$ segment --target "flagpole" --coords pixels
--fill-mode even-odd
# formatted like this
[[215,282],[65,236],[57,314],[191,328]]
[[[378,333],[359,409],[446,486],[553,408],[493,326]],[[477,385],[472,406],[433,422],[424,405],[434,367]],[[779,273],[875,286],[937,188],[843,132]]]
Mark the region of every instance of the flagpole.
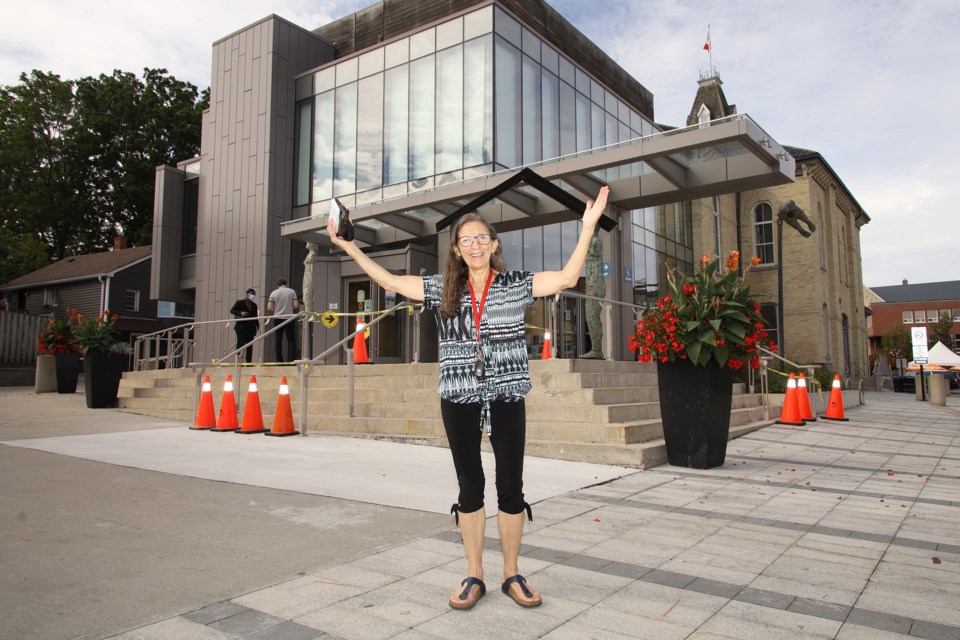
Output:
[[709,70],[711,78],[714,75],[712,61],[712,41],[710,37],[710,26],[708,23],[708,42],[709,46],[708,48],[710,69]]

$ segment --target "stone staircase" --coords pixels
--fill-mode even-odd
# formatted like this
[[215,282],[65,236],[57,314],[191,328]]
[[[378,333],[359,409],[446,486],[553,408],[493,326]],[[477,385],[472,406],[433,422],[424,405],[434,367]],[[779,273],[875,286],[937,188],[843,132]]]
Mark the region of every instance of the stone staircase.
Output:
[[[666,454],[662,436],[655,366],[631,362],[553,359],[529,362],[533,388],[527,397],[527,453],[534,456],[645,468],[665,463]],[[307,432],[446,446],[437,393],[438,364],[363,365],[355,367],[354,417],[349,415],[346,366],[312,366],[307,381]],[[195,370],[134,371],[125,375],[120,388],[118,407],[123,411],[171,419],[189,424],[194,423],[199,384]],[[300,380],[294,367],[239,367],[208,369],[203,373],[211,377],[215,406],[219,408],[225,376],[232,375],[239,409],[243,411],[250,375],[255,375],[266,428],[271,426],[282,374],[287,375],[295,424],[300,425]],[[742,385],[735,385],[729,437],[734,438],[771,423],[764,419],[760,396],[743,393]]]

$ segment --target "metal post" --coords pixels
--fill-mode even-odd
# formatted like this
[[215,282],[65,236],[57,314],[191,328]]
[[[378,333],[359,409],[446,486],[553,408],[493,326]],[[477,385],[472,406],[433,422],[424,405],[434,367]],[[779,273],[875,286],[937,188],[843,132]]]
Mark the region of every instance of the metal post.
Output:
[[[778,279],[778,353],[781,358],[784,358],[784,336],[785,332],[784,327],[784,305],[783,282],[783,270],[782,235],[783,219],[778,217],[777,222],[777,263],[778,267],[777,271]],[[783,365],[781,359],[781,370],[783,370]]]
[[300,384],[300,396],[299,400],[300,408],[299,430],[302,437],[307,436],[306,414],[307,410],[307,369],[308,365],[304,363],[299,366]]
[[347,349],[348,357],[348,395],[349,417],[355,417],[354,396],[355,370],[354,369],[355,365],[354,360],[354,351],[351,347]]

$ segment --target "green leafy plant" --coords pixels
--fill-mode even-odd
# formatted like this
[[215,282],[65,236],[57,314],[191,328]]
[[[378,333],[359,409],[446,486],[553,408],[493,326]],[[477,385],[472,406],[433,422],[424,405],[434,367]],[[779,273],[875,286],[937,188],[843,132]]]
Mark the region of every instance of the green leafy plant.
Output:
[[108,352],[116,342],[117,333],[115,329],[115,325],[118,318],[117,314],[112,314],[108,309],[95,318],[85,318],[79,313],[73,330],[74,342],[82,354],[86,354],[90,351],[97,351]]
[[47,327],[42,331],[38,340],[37,350],[40,355],[54,355],[62,353],[78,353],[78,347],[74,340],[74,314],[78,314],[76,309],[68,308],[71,320],[69,321],[51,318]]
[[[686,359],[699,366],[705,366],[712,360],[722,367],[739,369],[746,364],[753,369],[759,366],[759,347],[775,349],[768,337],[760,310],[738,270],[739,252],[733,251],[726,259],[726,273],[719,272],[720,259],[702,258],[694,274],[686,275],[674,268],[667,270],[669,293],[657,301],[655,306],[648,309],[637,323],[635,335],[629,337],[629,346],[642,362],[669,362]],[[760,261],[756,258],[743,272],[747,272]]]

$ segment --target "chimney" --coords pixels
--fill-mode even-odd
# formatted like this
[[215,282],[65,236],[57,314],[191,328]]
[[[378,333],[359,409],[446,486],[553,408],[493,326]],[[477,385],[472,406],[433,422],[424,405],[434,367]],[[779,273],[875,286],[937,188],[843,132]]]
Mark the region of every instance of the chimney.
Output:
[[[128,248],[128,242],[126,236],[119,236],[114,238],[114,250],[120,250]],[[906,284],[906,281],[903,283]]]
[[903,279],[902,281],[902,285],[908,285],[908,281],[907,279]]

